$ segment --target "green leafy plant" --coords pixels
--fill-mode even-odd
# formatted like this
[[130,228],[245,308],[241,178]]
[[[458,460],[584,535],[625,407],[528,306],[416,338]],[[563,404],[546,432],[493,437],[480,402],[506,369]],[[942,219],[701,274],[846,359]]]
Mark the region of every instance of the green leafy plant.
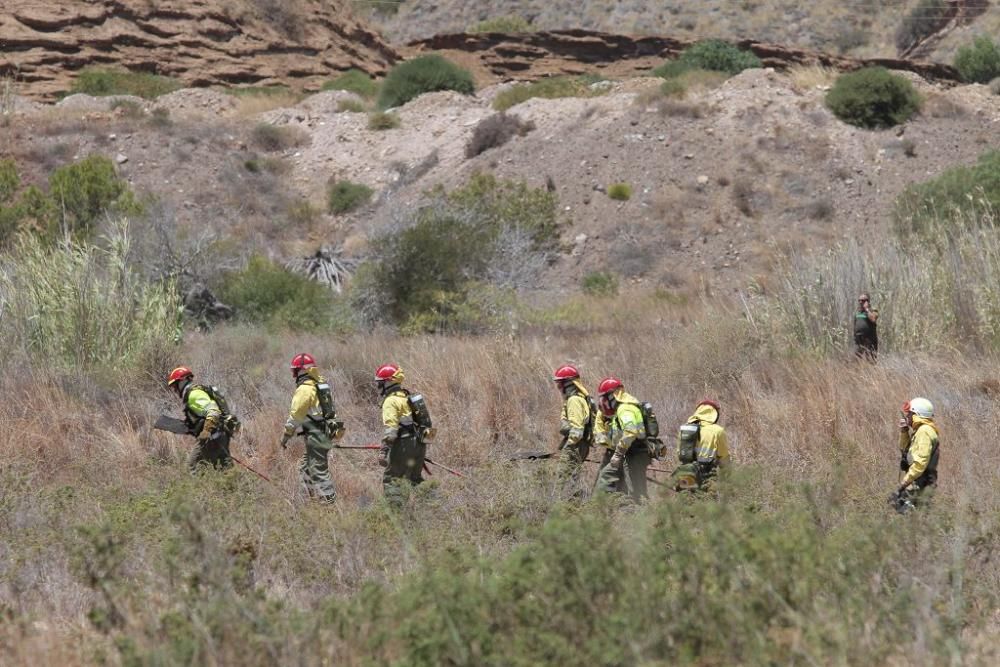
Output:
[[345,180],[332,182],[328,189],[328,212],[335,214],[340,214],[352,211],[370,201],[373,190],[365,185]]
[[126,70],[98,68],[89,67],[80,70],[70,89],[70,93],[82,93],[96,96],[131,95],[151,99],[182,88],[181,82],[171,78],[143,72],[133,72]]
[[475,91],[475,85],[472,75],[466,70],[436,54],[430,54],[412,59],[395,66],[384,79],[378,99],[378,105],[381,110],[400,106],[424,93],[449,90],[468,95]]
[[581,285],[584,292],[591,295],[598,296],[609,296],[617,294],[619,285],[617,277],[613,273],[601,271],[587,273],[583,278]]
[[379,83],[362,71],[355,69],[351,69],[341,74],[333,80],[327,82],[322,86],[322,90],[326,91],[333,90],[340,90],[354,93],[364,98],[368,99],[376,97],[379,91]]
[[857,71],[841,75],[826,96],[826,106],[842,121],[862,128],[875,129],[891,127],[907,121],[921,107],[921,99],[909,81],[881,67],[868,67]]
[[954,59],[954,65],[966,82],[986,84],[1000,76],[1000,47],[987,36],[979,36],[971,44],[960,47]]
[[553,99],[568,97],[592,97],[606,94],[609,88],[593,86],[604,79],[587,76],[557,76],[542,79],[533,82],[514,85],[500,92],[494,99],[493,106],[497,111],[505,111],[532,98]]
[[381,131],[399,128],[401,124],[398,114],[381,111],[376,111],[369,114],[368,129],[375,131]]
[[742,50],[723,40],[709,39],[700,42],[684,50],[678,58],[652,70],[652,74],[664,78],[673,78],[691,70],[697,69],[720,72],[733,76],[746,69],[763,67],[760,59],[751,52]]
[[520,16],[514,15],[508,15],[487,19],[479,22],[469,27],[467,32],[475,34],[478,33],[514,33],[529,32],[533,30],[531,22]]
[[633,194],[632,187],[627,183],[616,183],[608,186],[607,191],[608,197],[614,200],[625,201],[629,200]]

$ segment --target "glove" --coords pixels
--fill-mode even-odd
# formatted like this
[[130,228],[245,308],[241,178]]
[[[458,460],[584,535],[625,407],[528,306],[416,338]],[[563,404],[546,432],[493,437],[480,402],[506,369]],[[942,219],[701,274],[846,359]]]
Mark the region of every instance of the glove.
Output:
[[610,464],[611,468],[616,469],[620,469],[623,458],[621,454],[615,453],[610,460]]
[[287,444],[291,438],[292,436],[291,434],[285,433],[282,438],[280,444],[282,449],[286,449],[287,448]]
[[902,453],[900,461],[900,471],[904,472],[908,471],[910,466],[908,462],[906,453]]
[[379,452],[378,458],[377,460],[379,465],[383,467],[388,467],[388,461],[389,447],[382,447]]

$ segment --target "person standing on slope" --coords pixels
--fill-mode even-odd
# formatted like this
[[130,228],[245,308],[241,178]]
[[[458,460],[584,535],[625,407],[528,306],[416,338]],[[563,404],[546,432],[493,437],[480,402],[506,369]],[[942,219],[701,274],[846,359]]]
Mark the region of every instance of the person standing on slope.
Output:
[[333,446],[332,440],[343,436],[345,426],[336,417],[330,386],[320,374],[314,358],[310,354],[300,353],[293,357],[290,368],[296,387],[291,403],[289,415],[285,423],[281,445],[284,449],[293,436],[302,435],[304,439],[305,449],[300,465],[300,474],[303,485],[309,495],[329,504],[335,502],[336,492],[329,468],[328,455]]
[[854,331],[855,353],[857,358],[872,361],[877,359],[878,344],[877,323],[880,312],[870,306],[870,296],[866,293],[862,293],[858,299],[858,308],[854,315]]
[[390,504],[397,507],[403,504],[406,485],[415,486],[423,482],[422,472],[425,464],[426,444],[434,435],[427,405],[420,394],[413,394],[401,386],[405,378],[402,368],[395,364],[384,364],[375,370],[375,381],[381,396],[382,421],[384,429],[378,462],[385,468],[383,475],[384,494]]
[[579,370],[571,365],[564,365],[554,371],[553,379],[563,398],[559,432],[562,437],[559,454],[559,478],[564,484],[568,493],[576,498],[583,494],[579,482],[583,462],[587,459],[594,437],[597,408],[580,380]]
[[679,465],[673,474],[676,491],[713,491],[718,471],[727,467],[730,460],[727,433],[718,423],[721,411],[720,404],[715,400],[706,398],[698,402],[694,414],[679,428],[677,450]]
[[230,414],[224,400],[214,387],[193,384],[194,373],[188,368],[181,366],[171,371],[168,377],[168,387],[174,390],[183,403],[184,411],[184,420],[190,434],[195,437],[196,443],[188,458],[188,466],[193,474],[203,466],[211,466],[217,469],[228,469],[233,463],[229,449],[231,436],[238,424],[238,420]]
[[608,448],[605,453],[595,490],[607,493],[625,493],[635,502],[647,496],[647,485],[646,474],[651,460],[641,406],[638,400],[626,392],[621,381],[613,376],[601,381],[598,389],[599,397],[598,405],[603,414],[608,440]]
[[906,472],[896,490],[890,497],[890,502],[901,514],[928,502],[932,491],[936,487],[939,452],[939,435],[938,428],[934,421],[934,409],[932,403],[925,398],[918,397],[910,400],[902,406],[903,415],[899,421],[899,444],[901,455],[900,466],[901,472]]

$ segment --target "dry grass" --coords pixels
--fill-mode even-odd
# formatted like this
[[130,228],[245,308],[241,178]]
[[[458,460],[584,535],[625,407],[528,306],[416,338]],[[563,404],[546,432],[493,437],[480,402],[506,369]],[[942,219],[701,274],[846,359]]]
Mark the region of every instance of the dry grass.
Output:
[[238,118],[249,118],[272,110],[293,107],[305,98],[303,93],[286,88],[279,89],[265,89],[258,91],[251,89],[242,89],[247,91],[237,95],[239,101],[233,113]]
[[824,67],[819,65],[801,65],[789,68],[786,73],[795,88],[799,91],[804,93],[819,88],[824,88],[832,85],[837,77],[837,72],[831,68]]

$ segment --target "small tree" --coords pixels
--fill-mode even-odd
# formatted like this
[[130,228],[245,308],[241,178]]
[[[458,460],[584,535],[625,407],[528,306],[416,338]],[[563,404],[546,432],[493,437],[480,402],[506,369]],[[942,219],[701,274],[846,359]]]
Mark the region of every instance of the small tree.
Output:
[[963,80],[970,83],[979,83],[986,84],[1000,76],[1000,47],[989,38],[985,36],[980,36],[975,39],[971,45],[962,46],[958,51],[954,61],[954,65],[961,75]]
[[908,80],[881,67],[870,67],[840,76],[826,96],[826,103],[831,112],[844,122],[863,128],[874,129],[891,127],[907,121],[920,107],[920,97]]
[[723,40],[715,39],[702,40],[694,45],[685,49],[677,59],[669,62],[653,70],[654,75],[669,78],[697,69],[721,72],[731,75],[735,75],[746,69],[758,68],[762,66],[760,59],[752,52],[743,50]]
[[401,63],[393,68],[383,82],[377,105],[382,109],[386,109],[399,106],[425,93],[439,91],[450,90],[465,94],[472,94],[475,89],[473,77],[468,71],[436,54],[430,54]]

